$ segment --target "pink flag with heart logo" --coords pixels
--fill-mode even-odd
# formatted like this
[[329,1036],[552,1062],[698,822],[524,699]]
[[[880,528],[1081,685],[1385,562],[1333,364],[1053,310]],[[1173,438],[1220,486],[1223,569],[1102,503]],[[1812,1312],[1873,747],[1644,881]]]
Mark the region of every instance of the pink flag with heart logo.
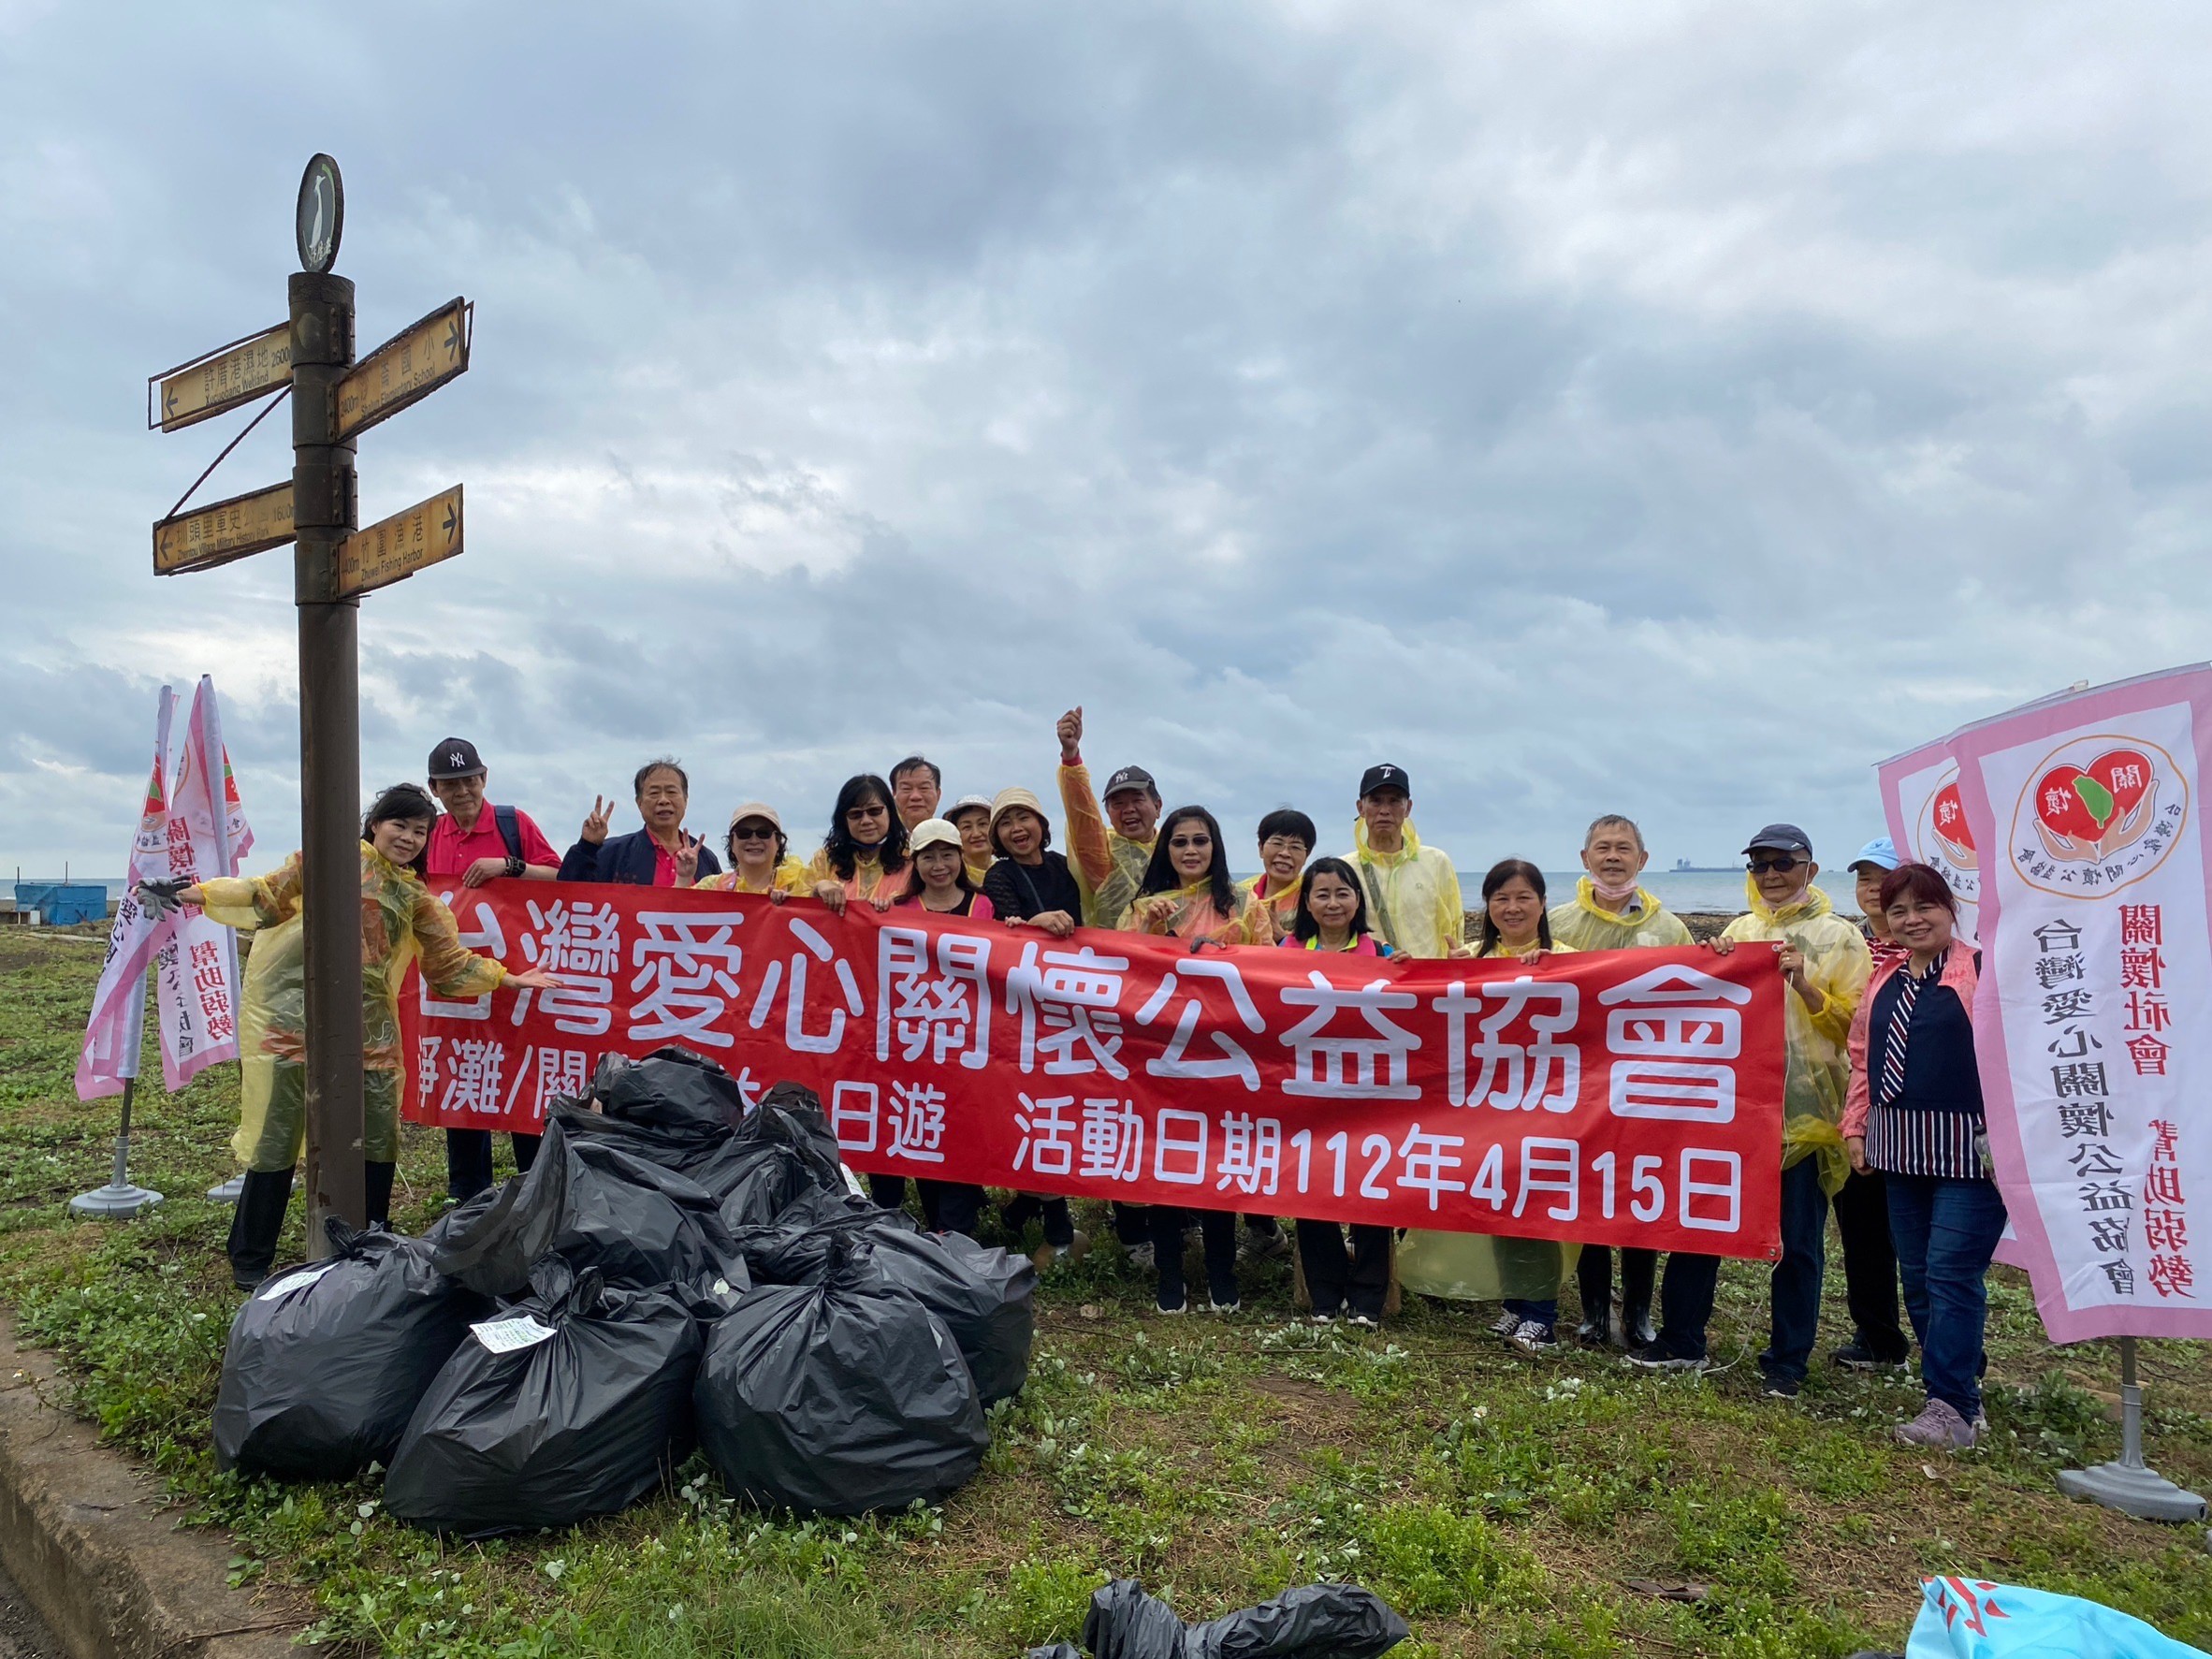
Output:
[[[210,1065],[239,1058],[237,1021],[239,975],[235,932],[194,910],[180,914],[155,954],[165,1085],[173,1094]],[[169,835],[173,866],[181,860],[194,881],[236,874],[240,850],[236,837],[252,844],[221,735],[219,707],[211,677],[203,677],[196,690],[169,800]]]
[[1963,729],[1948,740],[1960,801],[1979,851],[1983,972],[1975,1010],[1975,1039],[1995,1170],[2047,1332],[2060,1343],[2114,1335],[2212,1338],[2212,838],[2199,793],[2212,755],[2212,667],[2198,664],[2052,698]]
[[1958,901],[1958,931],[1969,939],[1978,939],[1981,880],[1980,853],[1968,820],[1958,783],[1958,768],[1947,738],[1884,762],[1877,769],[1887,828],[1901,859],[1928,864],[1942,874]]
[[156,914],[140,901],[137,890],[138,881],[169,877],[169,811],[167,783],[167,761],[175,699],[171,687],[163,686],[157,701],[157,732],[150,775],[127,866],[130,886],[118,905],[76,1072],[78,1098],[85,1101],[123,1093],[124,1079],[137,1076],[145,1002],[144,976],[150,960],[170,934],[172,919]]

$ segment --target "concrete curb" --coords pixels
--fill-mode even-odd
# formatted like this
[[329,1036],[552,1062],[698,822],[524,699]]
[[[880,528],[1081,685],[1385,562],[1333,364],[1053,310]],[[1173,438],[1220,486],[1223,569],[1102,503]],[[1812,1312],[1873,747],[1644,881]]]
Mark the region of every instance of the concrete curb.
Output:
[[98,1442],[94,1428],[49,1402],[65,1392],[51,1355],[18,1347],[12,1320],[0,1311],[0,1562],[68,1652],[81,1659],[295,1659],[331,1649],[295,1646],[292,1638],[311,1619],[303,1597],[293,1607],[267,1605],[227,1584],[228,1548],[218,1533],[180,1531],[154,1481]]

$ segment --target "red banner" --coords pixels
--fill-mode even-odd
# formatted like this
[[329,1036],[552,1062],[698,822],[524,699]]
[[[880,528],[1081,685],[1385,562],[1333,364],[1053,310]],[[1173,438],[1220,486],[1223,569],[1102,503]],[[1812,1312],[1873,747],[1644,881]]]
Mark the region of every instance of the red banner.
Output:
[[403,997],[412,1120],[452,1127],[535,1129],[552,1095],[581,1093],[601,1053],[640,1055],[672,1042],[719,1060],[752,1090],[789,1078],[818,1092],[853,1169],[1076,1196],[1770,1259],[1777,1255],[1783,1051],[1782,986],[1771,946],[1567,953],[1543,962],[1404,961],[1259,948],[1192,950],[1175,939],[1086,929],[1063,941],[1031,929],[854,905],[839,919],[811,901],[624,886],[500,881],[445,895],[473,949],[564,976],[564,988],[446,1003],[415,985]]

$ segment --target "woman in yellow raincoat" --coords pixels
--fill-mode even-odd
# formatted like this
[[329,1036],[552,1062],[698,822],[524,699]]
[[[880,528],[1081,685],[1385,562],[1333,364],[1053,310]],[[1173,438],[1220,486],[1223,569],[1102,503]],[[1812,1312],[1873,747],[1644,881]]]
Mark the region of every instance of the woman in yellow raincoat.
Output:
[[[1786,1048],[1781,1218],[1782,1256],[1770,1273],[1771,1341],[1759,1358],[1769,1397],[1793,1398],[1799,1392],[1816,1333],[1823,1277],[1828,1201],[1850,1172],[1840,1126],[1851,1074],[1847,1044],[1851,1022],[1871,975],[1870,953],[1859,928],[1835,914],[1826,894],[1811,884],[1818,870],[1807,836],[1795,824],[1775,823],[1759,830],[1746,848],[1749,911],[1731,922],[1712,948],[1724,953],[1745,942],[1778,942],[1777,963],[1789,986],[1783,998]],[[1656,1342],[1628,1355],[1631,1362],[1652,1369],[1702,1369],[1719,1260],[1677,1251],[1668,1257],[1662,1290],[1663,1323]]]
[[[1552,1240],[1411,1230],[1404,1237],[1398,1258],[1398,1275],[1404,1288],[1444,1299],[1502,1302],[1494,1332],[1526,1353],[1541,1353],[1555,1347],[1559,1288],[1573,1267],[1579,1246]],[[1546,911],[1546,883],[1541,870],[1530,861],[1508,858],[1492,866],[1481,884],[1484,910],[1473,956],[1490,960],[1513,959],[1535,965],[1550,955],[1573,950],[1555,941]]]
[[[814,889],[805,863],[788,853],[788,838],[776,810],[764,803],[748,801],[732,811],[726,841],[729,869],[696,881],[698,889],[769,895],[776,903],[793,895],[810,895]],[[677,887],[694,884],[685,879],[679,853]]]
[[[245,975],[240,1014],[241,1121],[231,1145],[247,1171],[227,1244],[236,1284],[249,1289],[265,1279],[273,1261],[305,1129],[304,938],[301,922],[301,855],[297,852],[271,877],[216,879],[184,890],[179,896],[224,924],[256,933]],[[399,785],[379,796],[363,824],[361,850],[365,1187],[370,1224],[386,1224],[398,1148],[401,1074],[398,996],[407,967],[419,959],[426,982],[443,997],[480,997],[504,982],[551,989],[558,982],[545,972],[514,973],[461,946],[453,915],[425,888],[418,868],[437,810],[429,796],[414,785]]]
[[912,877],[905,826],[894,809],[890,787],[875,775],[859,775],[848,779],[838,792],[828,835],[806,870],[813,894],[836,915],[851,900],[867,901],[882,911],[909,889]]

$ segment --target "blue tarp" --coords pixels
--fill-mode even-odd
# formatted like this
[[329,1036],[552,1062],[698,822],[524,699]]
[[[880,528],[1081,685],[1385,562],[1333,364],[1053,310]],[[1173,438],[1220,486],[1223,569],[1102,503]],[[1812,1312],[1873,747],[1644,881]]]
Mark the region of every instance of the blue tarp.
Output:
[[2082,1598],[1986,1581],[1943,1577],[1924,1581],[1925,1603],[1911,1633],[1905,1659],[2208,1659],[2204,1651],[2171,1639],[2142,1621]]
[[105,921],[108,913],[108,889],[104,883],[17,882],[14,889],[17,912],[36,910],[45,925],[66,925]]

